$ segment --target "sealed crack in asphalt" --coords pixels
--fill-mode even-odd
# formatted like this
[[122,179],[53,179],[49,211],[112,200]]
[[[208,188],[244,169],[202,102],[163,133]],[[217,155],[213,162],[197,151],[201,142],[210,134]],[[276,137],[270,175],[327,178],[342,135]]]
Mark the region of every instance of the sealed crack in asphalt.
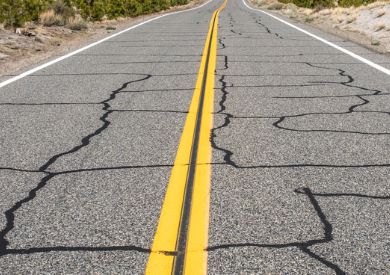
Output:
[[[232,82],[229,86],[226,79],[229,75],[223,73],[230,68],[228,55],[218,55],[224,58],[224,66],[217,72],[222,72],[218,81],[221,85],[220,90],[222,94],[218,103],[219,109],[214,114],[223,116],[223,123],[212,129],[210,138],[213,149],[223,152],[223,161],[212,165],[228,165],[236,169],[270,169],[304,167],[339,168],[390,167],[389,163],[382,163],[354,165],[337,165],[310,163],[303,163],[280,165],[263,165],[243,166],[237,163],[233,159],[234,152],[219,145],[217,141],[218,132],[228,128],[234,119],[275,119],[272,125],[280,130],[302,132],[328,132],[340,134],[352,134],[377,136],[390,134],[386,132],[341,131],[316,129],[306,130],[290,128],[283,125],[290,119],[313,115],[344,115],[354,113],[377,113],[390,115],[390,112],[374,111],[359,111],[359,108],[370,104],[370,100],[365,97],[390,95],[389,93],[380,90],[354,85],[355,79],[345,71],[339,68],[333,68],[315,65],[320,63],[296,62],[314,68],[335,71],[347,81],[334,82],[328,81],[317,81],[309,84],[285,85],[234,86]],[[146,81],[155,75],[145,74],[142,78],[124,83],[119,89],[112,91],[107,99],[101,102],[73,103],[69,102],[57,103],[0,103],[0,105],[22,106],[45,105],[95,105],[102,106],[103,115],[99,117],[102,125],[86,136],[81,139],[81,144],[61,153],[54,155],[36,170],[20,169],[9,167],[0,167],[0,170],[19,172],[41,173],[44,175],[36,186],[28,192],[27,196],[16,202],[9,209],[5,211],[6,225],[0,232],[0,256],[12,254],[28,254],[58,251],[135,251],[143,253],[160,253],[174,256],[183,252],[177,251],[152,251],[146,248],[135,246],[79,247],[75,246],[40,247],[23,249],[10,249],[7,235],[14,227],[16,211],[33,200],[42,189],[55,177],[60,175],[92,171],[130,169],[153,167],[172,167],[172,164],[106,167],[102,168],[89,168],[55,172],[48,170],[57,160],[66,155],[72,154],[88,146],[92,140],[103,133],[110,126],[109,116],[115,112],[163,112],[176,113],[186,115],[187,111],[171,110],[119,110],[111,109],[110,102],[114,100],[119,93],[140,93],[148,91],[169,91],[193,90],[193,88],[175,89],[127,90],[132,83]],[[272,98],[298,98],[332,98],[353,97],[358,99],[360,103],[351,105],[346,112],[331,112],[305,113],[292,115],[261,117],[262,116],[240,117],[226,111],[226,102],[229,96],[229,88],[238,87],[295,87],[318,86],[323,85],[338,85],[362,90],[362,94],[327,96],[305,96],[299,97],[277,96]],[[276,244],[256,243],[235,243],[210,246],[205,250],[212,251],[237,247],[252,247],[278,249],[293,247],[299,248],[302,252],[322,264],[330,268],[337,274],[345,274],[341,267],[312,251],[311,246],[334,242],[333,226],[328,219],[325,211],[318,202],[317,196],[325,199],[339,197],[352,197],[362,199],[389,200],[390,196],[385,195],[381,196],[368,195],[359,193],[317,193],[306,187],[302,187],[291,191],[297,194],[306,196],[313,210],[322,224],[322,238],[307,240],[307,241]],[[273,32],[261,21],[257,19],[256,24],[265,29],[268,34],[283,39],[281,35]],[[220,49],[226,49],[225,36],[219,39]],[[243,38],[243,34],[231,28],[230,32]],[[235,21],[230,13],[230,27],[233,28]],[[252,61],[237,61],[241,62],[254,62]],[[194,62],[192,61],[180,61],[184,62]]]
[[[275,118],[278,120],[271,125],[282,130],[285,130],[301,132],[312,131],[323,131],[341,133],[348,133],[374,135],[386,135],[390,133],[369,133],[349,131],[316,130],[307,130],[291,129],[278,125],[281,123],[287,118],[291,118],[310,115],[342,114],[349,114],[352,112],[357,112],[354,109],[360,106],[365,105],[367,100],[360,104],[352,105],[346,112],[334,113],[309,113],[287,116],[282,116],[278,117],[274,116],[263,116],[259,117],[253,116],[248,117],[236,116],[230,113],[225,112],[226,108],[225,104],[229,92],[227,91],[228,87],[225,79],[227,75],[219,73],[221,70],[217,70],[220,79],[218,80],[221,84],[222,99],[219,103],[220,109],[215,114],[224,116],[224,123],[221,125],[212,129],[211,134],[211,142],[214,149],[221,151],[224,155],[224,163],[212,163],[215,165],[222,165],[227,164],[236,168],[250,169],[263,168],[284,168],[307,167],[317,167],[340,168],[351,168],[374,167],[390,167],[390,163],[378,164],[346,165],[340,165],[307,163],[303,163],[280,165],[260,165],[244,166],[236,164],[232,159],[234,153],[226,148],[219,147],[215,140],[217,136],[216,131],[220,130],[230,125],[232,119],[271,119]],[[339,73],[348,78],[348,80],[337,84],[339,84],[356,88],[358,87],[365,91],[373,91],[373,95],[377,95],[381,94],[381,90],[372,90],[367,88],[351,85],[353,78],[349,75],[344,75],[346,73],[342,69]],[[222,70],[226,70],[229,68],[228,56],[224,55],[224,65]],[[261,87],[279,87],[282,85],[263,85]],[[303,87],[306,84],[302,84],[298,85],[283,85],[288,87],[295,86]],[[322,82],[317,84],[323,85],[326,83]],[[238,87],[231,84],[230,87]],[[286,98],[284,97],[274,97],[277,98]],[[252,87],[260,87],[258,86],[249,86]],[[362,113],[366,111],[358,111]],[[308,64],[306,61],[304,64]]]
[[[252,169],[310,167],[333,168],[354,168],[377,167],[390,167],[389,163],[379,164],[345,165],[311,164],[304,163],[300,164],[276,165],[265,165],[243,166],[236,163],[232,158],[234,153],[230,150],[219,145],[216,140],[217,136],[217,132],[229,127],[232,119],[253,119],[262,118],[278,119],[272,125],[280,130],[297,131],[303,132],[310,131],[319,131],[341,133],[369,135],[389,135],[390,133],[386,132],[375,133],[369,132],[347,131],[321,130],[302,130],[285,127],[281,125],[286,119],[311,115],[342,115],[354,113],[381,113],[390,115],[390,112],[374,111],[359,111],[358,108],[371,103],[365,96],[389,95],[390,93],[386,93],[380,90],[354,85],[354,78],[344,70],[337,68],[332,68],[321,66],[317,66],[308,62],[301,62],[314,68],[330,70],[337,70],[339,75],[348,79],[345,81],[336,82],[324,81],[314,82],[311,84],[332,84],[359,89],[366,93],[360,94],[333,97],[355,97],[362,102],[349,106],[348,110],[344,112],[324,113],[306,113],[293,115],[262,117],[240,117],[226,111],[226,102],[229,95],[229,88],[237,87],[232,83],[228,85],[226,79],[228,75],[223,72],[229,69],[229,59],[227,55],[223,55],[224,65],[222,69],[217,70],[216,75],[219,76],[220,90],[222,94],[218,103],[219,109],[214,114],[223,116],[223,123],[217,126],[212,129],[210,139],[213,149],[223,153],[223,162],[217,162],[212,165],[228,165],[236,169]],[[294,193],[306,195],[323,226],[323,238],[310,240],[302,242],[296,242],[280,244],[244,243],[221,244],[208,247],[208,251],[212,251],[240,247],[272,248],[277,249],[291,247],[297,247],[305,254],[331,269],[337,274],[347,274],[338,265],[313,252],[310,248],[312,245],[328,243],[333,241],[333,226],[327,219],[326,215],[316,199],[317,196],[326,198],[341,197],[352,197],[364,199],[390,200],[390,196],[377,196],[355,193],[316,193],[307,187],[294,189]],[[327,97],[331,98],[334,96],[327,96],[289,97],[280,96],[272,98],[320,98]],[[268,27],[257,21],[255,22],[265,28],[269,34],[282,38],[279,34],[273,34]],[[218,41],[224,50],[227,47],[224,41],[226,37],[224,37]],[[263,85],[260,87],[273,87],[278,85]],[[295,85],[303,87],[304,85]]]
[[[75,153],[89,145],[93,139],[102,134],[108,128],[111,123],[108,117],[115,112],[165,112],[176,113],[186,115],[188,111],[162,110],[117,110],[111,109],[110,103],[115,100],[117,95],[121,93],[127,93],[126,89],[133,83],[142,82],[151,78],[152,74],[144,74],[142,78],[124,83],[121,87],[113,91],[109,94],[108,98],[100,102],[92,103],[38,103],[34,104],[20,103],[1,103],[1,105],[19,105],[23,106],[36,105],[69,105],[90,104],[102,106],[103,114],[98,118],[102,123],[102,125],[89,134],[81,138],[81,143],[70,149],[50,157],[47,161],[36,170],[20,169],[9,167],[0,167],[0,170],[4,170],[18,172],[26,172],[43,173],[44,175],[35,187],[29,191],[27,196],[16,202],[8,209],[4,213],[6,220],[5,226],[0,232],[0,257],[10,254],[27,254],[57,251],[134,251],[150,253],[150,249],[134,246],[118,246],[96,247],[67,247],[63,246],[53,247],[40,247],[24,249],[8,249],[9,243],[6,237],[9,232],[14,228],[15,213],[26,204],[32,201],[37,195],[49,182],[53,178],[60,175],[91,171],[130,169],[168,167],[172,167],[174,164],[146,165],[109,167],[101,168],[90,168],[56,172],[48,171],[53,164],[62,157]],[[163,251],[160,253],[173,253]],[[132,92],[143,92],[142,90]]]
[[[379,95],[383,95],[381,90],[365,88],[365,87],[355,85],[351,84],[355,81],[353,77],[341,69],[314,65],[308,62],[302,63],[311,67],[330,70],[337,70],[342,77],[347,77],[347,81],[334,82],[326,81],[316,81],[310,83],[317,84],[337,84],[342,85],[348,87],[360,89],[364,91],[371,91],[372,94],[359,95],[359,94],[348,97],[354,97],[360,100],[361,103],[350,106],[347,111],[343,112],[325,112],[305,113],[293,115],[279,116],[280,117],[274,116],[249,116],[245,117],[241,116],[232,116],[235,118],[239,118],[243,119],[248,118],[257,118],[261,119],[272,118],[278,118],[278,120],[272,124],[278,128],[284,130],[300,132],[319,132],[342,133],[354,134],[369,135],[390,135],[390,132],[365,132],[359,131],[337,130],[325,130],[313,129],[307,130],[290,128],[280,125],[284,122],[289,118],[294,118],[299,117],[319,115],[344,115],[354,113],[377,113],[390,115],[390,112],[378,111],[360,111],[355,109],[368,104],[371,102],[367,99],[363,98],[363,96],[368,95],[372,96]],[[276,98],[297,98],[295,97],[273,97]],[[313,96],[307,98],[318,98]],[[298,97],[303,99],[304,97]]]
[[282,39],[284,39],[280,34],[275,32],[271,31],[271,29],[265,25],[265,24],[261,22],[261,17],[259,17],[255,22],[259,25],[263,27],[266,31],[268,34],[272,34],[273,35],[277,38]]
[[210,246],[206,249],[209,251],[214,251],[222,249],[226,249],[244,247],[271,248],[275,249],[279,249],[291,247],[297,247],[304,253],[328,267],[332,269],[336,274],[341,275],[346,274],[338,265],[333,263],[329,261],[317,254],[313,252],[310,248],[311,246],[321,244],[328,243],[333,241],[333,228],[332,224],[328,221],[326,216],[312,192],[310,188],[302,188],[294,190],[294,192],[300,194],[305,194],[309,200],[312,206],[323,226],[323,238],[319,239],[314,239],[303,242],[297,242],[278,244],[245,243],[239,243],[225,244]]

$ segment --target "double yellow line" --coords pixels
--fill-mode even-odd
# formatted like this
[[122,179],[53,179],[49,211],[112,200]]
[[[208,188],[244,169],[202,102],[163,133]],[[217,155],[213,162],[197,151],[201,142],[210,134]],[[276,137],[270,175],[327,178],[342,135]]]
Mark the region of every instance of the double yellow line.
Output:
[[214,75],[216,64],[218,16],[220,11],[226,6],[226,1],[214,12],[211,20],[202,58],[195,89],[186,120],[168,186],[151,252],[146,269],[146,274],[176,274],[207,274],[207,250],[208,234],[211,167],[211,158],[212,150],[210,140],[210,133],[213,121],[212,117],[214,93]]

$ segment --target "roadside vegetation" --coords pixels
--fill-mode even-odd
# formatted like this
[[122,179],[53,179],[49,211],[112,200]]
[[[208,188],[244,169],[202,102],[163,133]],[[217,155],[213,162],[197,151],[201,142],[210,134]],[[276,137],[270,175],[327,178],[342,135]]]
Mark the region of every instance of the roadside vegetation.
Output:
[[339,7],[352,7],[352,6],[356,7],[369,4],[374,2],[377,0],[335,0],[337,1],[331,0],[280,0],[278,1],[285,4],[292,3],[299,7],[310,8],[314,8],[318,9],[325,8],[330,8],[338,6]]
[[105,18],[110,19],[115,19],[119,17],[134,17],[140,15],[156,12],[167,9],[173,6],[187,4],[189,0],[0,0],[0,23],[9,28],[23,27],[26,22],[32,22],[41,23],[45,26],[63,26],[68,25],[76,29],[81,29],[86,27],[85,21],[99,21]]
[[271,10],[297,21],[303,22],[309,24],[326,32],[331,33],[382,53],[390,53],[390,0],[381,0],[377,1],[369,0],[249,0],[255,6],[265,9]]

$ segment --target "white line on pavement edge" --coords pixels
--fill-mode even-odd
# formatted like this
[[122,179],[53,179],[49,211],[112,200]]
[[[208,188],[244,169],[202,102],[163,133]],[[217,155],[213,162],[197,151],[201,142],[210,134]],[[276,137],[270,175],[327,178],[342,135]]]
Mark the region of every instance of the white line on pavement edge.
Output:
[[161,15],[135,25],[131,27],[114,34],[98,41],[90,44],[86,46],[53,60],[27,71],[0,83],[0,88],[34,73],[40,70],[52,65],[86,50],[104,42],[108,40],[124,33],[128,31],[153,21],[161,18],[167,16],[190,11],[198,9],[206,5],[213,0],[208,0],[207,2],[197,7],[185,10],[173,12]]
[[265,14],[291,27],[324,43],[350,56],[376,69],[390,76],[390,70],[373,62],[354,53],[335,44],[327,40],[309,32],[290,23],[280,18],[262,10],[256,9],[253,8],[248,5],[245,0],[242,0],[242,1],[246,7],[252,10],[260,12]]

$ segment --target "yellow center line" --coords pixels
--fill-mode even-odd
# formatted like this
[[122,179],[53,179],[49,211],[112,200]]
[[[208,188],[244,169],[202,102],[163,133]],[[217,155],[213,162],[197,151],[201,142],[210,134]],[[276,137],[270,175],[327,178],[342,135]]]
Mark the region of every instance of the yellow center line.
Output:
[[218,14],[225,6],[227,0],[225,0],[221,7],[216,10],[212,16],[206,41],[202,56],[201,63],[194,92],[171,174],[162,208],[149,259],[146,268],[146,274],[194,274],[199,275],[207,273],[207,253],[209,214],[210,182],[211,178],[211,160],[212,150],[210,140],[210,132],[212,128],[213,120],[212,116],[214,100],[214,73],[216,65]]

